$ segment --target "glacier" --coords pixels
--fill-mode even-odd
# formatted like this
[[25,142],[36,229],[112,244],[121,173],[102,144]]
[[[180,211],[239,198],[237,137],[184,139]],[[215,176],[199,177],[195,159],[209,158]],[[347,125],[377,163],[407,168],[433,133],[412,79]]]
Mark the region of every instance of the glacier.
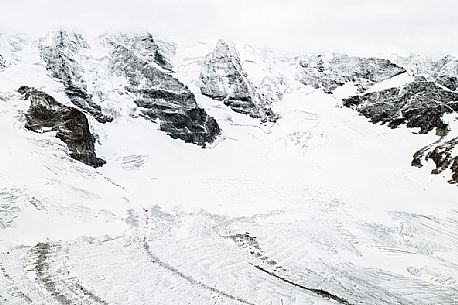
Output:
[[[458,305],[458,215],[457,176],[458,171],[457,60],[450,55],[438,59],[416,55],[407,57],[365,58],[339,54],[292,54],[222,41],[182,44],[159,39],[148,33],[117,33],[90,36],[63,30],[45,35],[0,34],[0,125],[3,139],[0,151],[0,304],[352,304]],[[54,127],[35,132],[26,128],[32,102],[17,91],[22,86],[34,87],[59,103],[62,109],[74,109],[85,116],[93,145],[88,148],[107,163],[94,167],[72,157],[73,150],[57,136],[59,132],[74,136],[66,118],[53,121]],[[437,120],[431,125],[431,110]],[[409,125],[411,119],[420,124]]]

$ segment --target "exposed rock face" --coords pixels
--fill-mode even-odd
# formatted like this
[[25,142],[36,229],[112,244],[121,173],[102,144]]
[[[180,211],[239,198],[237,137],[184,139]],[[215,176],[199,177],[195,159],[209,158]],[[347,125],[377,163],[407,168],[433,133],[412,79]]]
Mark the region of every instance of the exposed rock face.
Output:
[[453,162],[451,166],[452,174],[452,178],[450,182],[453,183],[457,183],[458,185],[458,156],[456,156],[453,158]]
[[146,62],[155,62],[159,66],[164,69],[171,72],[173,69],[172,65],[167,57],[175,54],[175,47],[173,44],[157,40],[157,42],[150,33],[143,33],[145,34],[125,35],[115,35],[110,37],[109,40],[114,41],[118,44],[128,47],[131,51],[141,58]]
[[422,160],[427,161],[432,160],[435,165],[435,169],[432,170],[431,174],[440,174],[445,170],[450,168],[452,171],[452,175],[450,183],[458,183],[458,156],[453,156],[452,152],[454,148],[458,146],[458,137],[448,140],[443,140],[442,138],[434,143],[423,148],[415,153],[411,164],[412,166],[423,167]]
[[269,104],[255,88],[249,79],[240,62],[240,58],[236,50],[223,41],[219,40],[214,50],[207,56],[202,64],[202,68],[200,77],[201,83],[201,93],[214,99],[224,101],[222,102],[236,112],[249,115],[254,118],[261,118],[262,121],[276,121],[277,117],[270,108]]
[[36,132],[40,132],[55,131],[58,138],[68,145],[70,153],[70,157],[93,167],[101,167],[106,161],[96,157],[94,145],[95,141],[94,136],[90,133],[88,121],[85,115],[78,109],[66,106],[58,102],[51,96],[32,87],[22,86],[18,91],[26,99],[30,100],[31,104],[26,117],[27,121],[25,127],[30,130]]
[[406,68],[413,76],[421,76],[430,81],[434,81],[438,84],[443,86],[453,91],[458,90],[458,59],[453,56],[449,55],[434,57],[422,55],[411,55],[407,57],[396,57],[395,60],[398,64]]
[[425,81],[423,77],[417,77],[415,81],[400,88],[392,88],[378,92],[370,93],[359,96],[354,96],[343,100],[344,106],[352,107],[368,118],[374,123],[388,124],[391,128],[395,128],[402,124],[406,124],[407,127],[413,127],[420,128],[419,133],[427,133],[436,128],[436,133],[440,139],[416,152],[411,163],[412,166],[423,167],[422,160],[427,161],[432,160],[436,168],[432,170],[432,174],[438,174],[449,168],[454,172],[453,176],[450,182],[456,184],[458,178],[456,161],[457,157],[454,157],[452,151],[458,144],[458,138],[449,139],[449,131],[448,126],[443,119],[444,114],[458,112],[458,93],[445,89],[433,82]]
[[444,89],[432,82],[420,81],[416,81],[406,85],[401,88],[391,88],[379,92],[369,93],[359,96],[354,96],[343,100],[343,106],[352,107],[375,123],[387,123],[390,127],[395,128],[402,124],[406,124],[409,127],[420,127],[420,133],[427,133],[436,127],[439,135],[444,133],[446,126],[441,117],[446,113],[451,113],[458,110],[458,94]]
[[[160,69],[168,60],[162,55],[161,59],[157,61],[158,48],[152,46],[155,40],[137,36],[129,37],[125,36],[122,40],[113,40],[109,43],[113,46],[112,59],[112,69],[127,78],[128,84],[126,90],[136,96],[134,101],[141,110],[142,116],[154,122],[159,122],[161,130],[167,133],[173,138],[179,139],[205,147],[207,143],[213,142],[221,131],[215,119],[206,114],[205,110],[198,107],[194,95],[185,85],[168,73]],[[152,63],[151,58],[156,58]]]
[[320,55],[314,55],[301,58],[299,61],[300,68],[299,73],[299,79],[303,84],[312,86],[316,89],[321,89],[327,93],[332,93],[336,88],[352,81],[358,88],[359,92],[363,92],[374,84],[391,78],[405,72],[405,69],[393,63],[386,59],[357,57],[340,54],[334,54],[330,56]]
[[101,107],[93,101],[93,96],[87,92],[87,87],[82,76],[83,69],[78,60],[77,54],[82,49],[88,47],[87,43],[81,35],[62,31],[52,34],[50,45],[41,45],[41,54],[47,69],[51,74],[51,76],[59,80],[64,85],[66,94],[74,105],[92,115],[98,122],[102,123],[111,122],[113,118],[102,113]]
[[6,64],[5,60],[3,58],[1,54],[0,56],[0,70],[3,70],[5,68]]

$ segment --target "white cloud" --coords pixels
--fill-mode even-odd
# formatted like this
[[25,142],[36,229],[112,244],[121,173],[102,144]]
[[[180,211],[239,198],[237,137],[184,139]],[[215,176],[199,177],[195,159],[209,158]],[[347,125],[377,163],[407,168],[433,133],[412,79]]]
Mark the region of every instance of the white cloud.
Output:
[[23,31],[48,30],[59,26],[72,27],[88,31],[147,30],[173,40],[205,40],[220,37],[268,46],[294,50],[336,50],[363,53],[386,52],[447,52],[458,53],[458,2],[454,0],[310,0],[234,0],[230,1],[208,0],[132,0],[128,1],[112,0],[84,0],[76,1],[52,0],[2,0],[0,15],[0,29]]

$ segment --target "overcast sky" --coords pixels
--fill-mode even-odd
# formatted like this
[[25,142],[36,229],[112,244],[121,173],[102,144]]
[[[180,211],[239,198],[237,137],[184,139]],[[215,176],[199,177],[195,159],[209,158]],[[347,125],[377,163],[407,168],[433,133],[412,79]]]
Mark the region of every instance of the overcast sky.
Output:
[[221,38],[295,51],[325,50],[358,53],[404,52],[449,52],[458,55],[458,0],[245,0],[233,0],[229,1],[213,0],[63,0],[1,0],[0,11],[0,31],[43,31],[59,27],[69,27],[87,31],[147,30],[173,40],[202,41]]

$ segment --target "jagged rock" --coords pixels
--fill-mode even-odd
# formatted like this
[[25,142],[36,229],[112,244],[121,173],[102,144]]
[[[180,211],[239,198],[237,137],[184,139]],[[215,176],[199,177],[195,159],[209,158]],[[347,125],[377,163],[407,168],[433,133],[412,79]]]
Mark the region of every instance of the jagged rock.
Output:
[[406,70],[386,59],[357,57],[340,54],[333,54],[329,56],[321,55],[315,55],[302,57],[299,61],[300,68],[299,73],[299,79],[303,84],[312,86],[316,89],[321,89],[328,94],[332,93],[335,89],[347,83],[352,82],[358,87],[359,92],[363,92],[374,84],[391,78],[407,71]]
[[399,88],[395,87],[381,91],[343,99],[343,106],[352,107],[375,123],[388,124],[391,128],[395,128],[402,124],[406,124],[409,127],[420,127],[420,133],[427,133],[435,128],[438,134],[442,134],[447,127],[441,117],[446,113],[451,113],[458,110],[458,94],[444,89],[432,82],[416,81]]
[[[358,96],[354,96],[343,100],[343,106],[352,107],[375,123],[388,124],[391,128],[395,128],[402,124],[406,124],[407,127],[413,127],[420,128],[419,133],[427,133],[436,128],[436,135],[440,136],[439,140],[415,152],[411,165],[417,167],[423,167],[422,160],[427,161],[432,160],[436,168],[432,170],[432,174],[437,174],[441,173],[448,168],[452,168],[453,159],[452,150],[458,143],[458,138],[447,140],[447,136],[449,133],[448,126],[443,120],[444,114],[458,111],[458,94],[445,89],[433,82],[425,81],[424,77],[415,77],[415,81],[402,87],[397,87]],[[455,174],[451,181],[457,178]]]
[[101,107],[93,101],[93,96],[87,92],[87,87],[82,76],[83,69],[81,65],[78,61],[77,55],[80,50],[88,47],[87,43],[81,35],[62,31],[53,34],[51,38],[51,42],[49,46],[41,45],[41,55],[46,65],[47,70],[50,71],[52,77],[56,78],[64,85],[66,94],[74,105],[92,115],[98,122],[103,123],[110,122],[114,119],[112,117],[102,113]]
[[202,68],[200,76],[201,84],[200,88],[202,94],[210,97],[213,99],[222,101],[233,110],[238,113],[247,114],[254,118],[261,118],[262,121],[276,121],[277,117],[269,107],[268,103],[252,84],[242,66],[240,62],[240,57],[234,47],[228,45],[225,41],[219,40],[214,50],[207,56],[202,64]]
[[458,78],[455,76],[451,76],[441,75],[436,78],[436,82],[441,85],[453,91],[456,91],[458,88]]
[[1,54],[0,56],[0,70],[2,70],[6,67],[6,63],[3,57],[2,56]]
[[458,145],[458,137],[449,140],[445,140],[442,138],[434,143],[423,148],[415,153],[411,164],[412,166],[423,167],[422,160],[429,161],[430,159],[434,162],[435,166],[431,173],[434,174],[440,174],[445,170],[449,168],[452,170],[452,175],[450,183],[458,183],[458,156],[453,156],[452,152],[454,148]]
[[111,41],[116,41],[116,43],[127,47],[139,58],[149,63],[155,62],[159,67],[171,72],[173,71],[173,67],[168,57],[175,53],[175,47],[173,44],[154,39],[150,33],[143,33],[145,34],[119,35],[115,35],[108,39]]
[[432,56],[413,54],[407,57],[401,57],[399,56],[394,58],[395,62],[404,67],[414,76],[420,76],[430,81],[434,81],[438,84],[443,86],[453,91],[458,90],[458,59],[451,55],[439,56]]
[[452,177],[451,181],[448,182],[453,183],[458,183],[458,156],[456,156],[453,158],[453,162],[451,166],[452,173]]
[[128,84],[126,90],[135,96],[134,102],[141,110],[142,116],[154,122],[159,121],[160,129],[168,134],[173,138],[179,139],[205,147],[207,143],[213,142],[221,131],[215,119],[208,115],[204,109],[198,107],[193,93],[177,79],[155,66],[148,58],[155,58],[157,49],[151,46],[154,40],[139,40],[137,35],[133,37],[125,37],[121,40],[114,40],[110,42],[113,48],[112,57],[112,69],[127,78]]
[[106,163],[103,159],[96,157],[94,144],[95,140],[94,136],[90,133],[88,120],[84,114],[78,109],[66,106],[58,102],[51,96],[32,87],[24,86],[19,88],[18,92],[22,94],[24,98],[30,100],[31,104],[26,116],[26,128],[32,131],[37,132],[56,131],[56,137],[65,142],[70,152],[70,157],[93,167],[99,167]]

